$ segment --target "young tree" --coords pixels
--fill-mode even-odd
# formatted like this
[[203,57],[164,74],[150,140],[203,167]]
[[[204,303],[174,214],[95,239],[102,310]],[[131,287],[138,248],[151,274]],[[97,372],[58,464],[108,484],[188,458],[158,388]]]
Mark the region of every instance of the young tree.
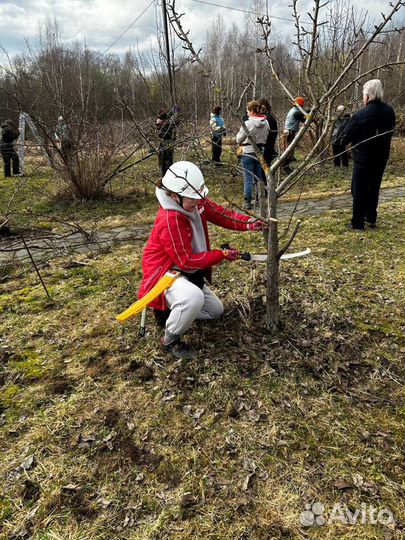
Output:
[[[380,43],[381,37],[385,36],[389,23],[405,5],[403,0],[390,4],[387,15],[383,14],[381,22],[366,32],[363,28],[364,20],[357,18],[354,12],[348,8],[349,4],[338,3],[334,6],[320,0],[313,0],[313,10],[309,15],[311,22],[310,29],[302,26],[298,0],[294,0],[292,5],[296,39],[294,44],[299,56],[300,93],[304,92],[308,96],[309,110],[304,111],[306,120],[290,144],[268,168],[261,152],[253,140],[249,139],[266,174],[267,194],[266,205],[261,205],[263,218],[268,222],[268,244],[266,310],[266,324],[270,331],[277,331],[279,322],[279,263],[281,255],[290,247],[299,229],[298,221],[291,232],[285,231],[282,237],[290,236],[281,247],[277,208],[279,199],[315,165],[325,160],[325,145],[332,123],[336,101],[348,95],[359,82],[381,70],[404,64],[402,59],[391,60],[385,58],[365,67],[362,61],[373,47]],[[260,51],[267,57],[272,76],[292,104],[297,90],[288,78],[283,76],[278,67],[277,49],[270,45],[271,21],[270,16],[263,16],[256,19],[262,30],[263,45]],[[280,168],[316,120],[318,124],[317,135],[312,148],[295,169],[285,177],[280,177]],[[173,0],[170,5],[171,23],[184,47],[188,49],[194,62],[198,63],[205,76],[212,77],[212,71],[205,64],[191,42],[188,31],[184,30]],[[228,103],[236,116],[236,108],[228,98]],[[221,89],[223,100],[227,98],[225,90]],[[247,136],[248,130],[242,121]]]

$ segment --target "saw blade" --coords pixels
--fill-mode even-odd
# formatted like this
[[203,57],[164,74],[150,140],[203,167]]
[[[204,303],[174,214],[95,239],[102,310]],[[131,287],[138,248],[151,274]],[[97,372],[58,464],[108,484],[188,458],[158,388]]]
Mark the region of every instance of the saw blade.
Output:
[[[309,255],[311,253],[311,249],[310,248],[306,248],[305,250],[298,252],[284,254],[280,257],[282,261],[283,260],[287,260],[289,259],[301,257]],[[266,262],[268,258],[267,254],[250,254],[251,260],[253,261],[262,262]]]
[[310,254],[311,253],[311,249],[310,248],[306,248],[305,250],[298,252],[283,254],[281,257],[282,260],[285,260],[300,257],[306,256]]
[[254,261],[263,262],[267,261],[268,256],[266,255],[268,254],[250,254],[251,259],[250,260]]

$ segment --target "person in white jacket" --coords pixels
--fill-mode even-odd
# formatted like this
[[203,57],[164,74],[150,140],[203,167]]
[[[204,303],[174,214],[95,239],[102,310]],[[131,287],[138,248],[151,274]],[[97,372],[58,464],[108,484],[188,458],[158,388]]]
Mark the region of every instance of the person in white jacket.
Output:
[[266,116],[260,112],[261,108],[258,101],[252,101],[247,104],[247,109],[248,119],[245,123],[249,133],[248,138],[242,126],[236,136],[236,142],[243,146],[241,161],[243,169],[244,183],[244,208],[249,210],[253,207],[251,201],[252,197],[253,185],[262,179],[262,168],[251,142],[252,138],[262,151],[265,146],[270,129]]

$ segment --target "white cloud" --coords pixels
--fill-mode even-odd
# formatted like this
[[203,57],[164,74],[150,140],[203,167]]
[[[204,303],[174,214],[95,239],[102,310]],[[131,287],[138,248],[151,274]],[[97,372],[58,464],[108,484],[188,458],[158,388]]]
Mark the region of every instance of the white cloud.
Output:
[[[24,38],[28,38],[32,47],[37,46],[40,27],[44,27],[47,20],[56,20],[63,40],[69,41],[76,40],[85,41],[89,47],[103,51],[118,37],[145,8],[151,0],[118,0],[114,2],[110,0],[19,0],[0,3],[0,44],[12,54],[23,52],[26,48]],[[247,14],[189,0],[177,0],[177,10],[185,14],[183,21],[185,27],[191,29],[190,36],[196,45],[204,43],[207,31],[213,26],[219,13],[228,27],[233,23],[243,27]],[[160,8],[152,5],[140,19],[113,48],[112,52],[121,53],[138,42],[141,49],[148,49],[151,41],[156,41],[156,18],[160,19]],[[285,0],[274,0],[271,4],[270,11],[274,16],[291,19],[291,4]],[[372,18],[379,17],[381,11],[388,12],[388,1],[368,0],[367,7]],[[292,23],[279,19],[273,19],[273,28],[277,35],[286,37],[292,34]],[[252,2],[248,0],[211,0],[216,3],[244,10],[252,10]],[[302,19],[308,19],[307,12],[311,10],[312,0],[301,0],[299,4],[303,13]],[[365,4],[360,0],[352,0],[353,5],[362,8]]]
[[[36,41],[39,35],[40,28],[44,28],[47,20],[56,20],[62,40],[70,41],[75,40],[85,41],[89,46],[102,50],[106,48],[120,35],[143,10],[148,5],[150,0],[138,0],[135,9],[133,0],[120,0],[114,3],[109,0],[60,0],[56,2],[52,0],[33,0],[0,4],[0,44],[12,53],[24,51],[24,38]],[[137,39],[144,42],[149,40],[149,36],[155,33],[155,10],[153,4],[135,26],[117,44],[114,50],[118,52],[135,44]]]

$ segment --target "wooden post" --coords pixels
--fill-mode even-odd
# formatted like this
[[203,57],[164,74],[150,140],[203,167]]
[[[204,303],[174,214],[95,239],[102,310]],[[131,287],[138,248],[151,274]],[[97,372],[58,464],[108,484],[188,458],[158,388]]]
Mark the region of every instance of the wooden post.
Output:
[[38,268],[26,242],[24,237],[22,235],[21,237],[22,241],[26,249],[31,261],[33,266],[42,285],[44,289],[49,300],[51,301],[52,299],[40,273]]
[[26,113],[19,113],[19,135],[17,145],[17,151],[19,159],[20,174],[24,175],[25,171],[24,165],[25,157],[25,127],[26,123],[25,121]]

